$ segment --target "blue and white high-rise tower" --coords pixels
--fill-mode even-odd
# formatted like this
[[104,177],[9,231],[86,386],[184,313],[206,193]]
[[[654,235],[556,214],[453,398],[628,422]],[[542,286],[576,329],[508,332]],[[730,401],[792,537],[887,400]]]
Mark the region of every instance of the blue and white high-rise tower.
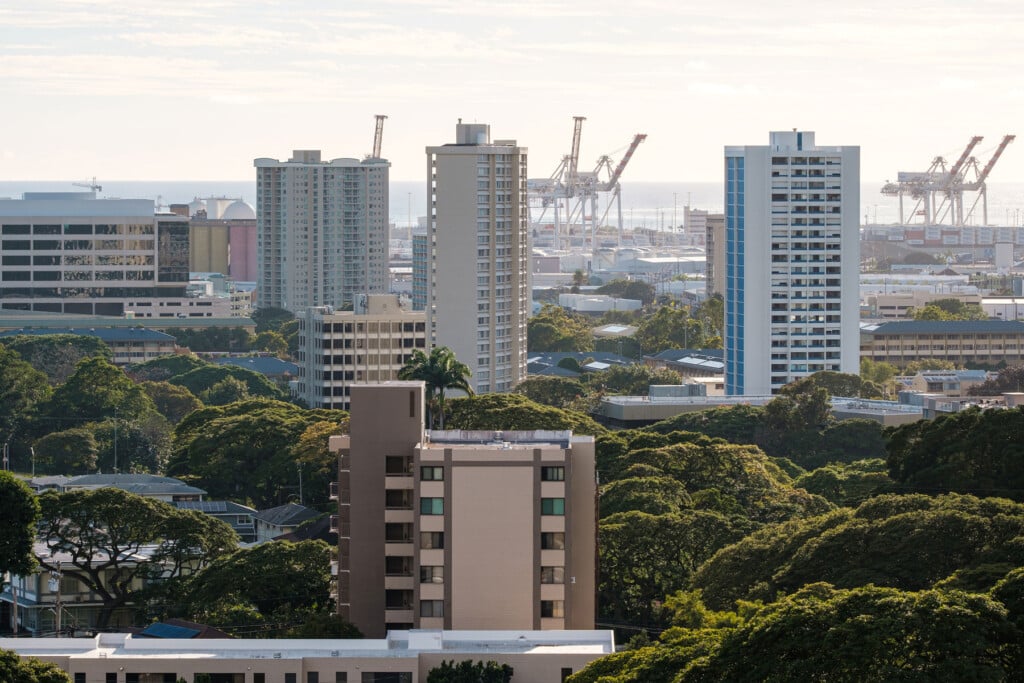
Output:
[[726,288],[725,293],[725,332],[726,394],[731,395],[770,395],[791,381],[824,370],[859,373],[859,146],[825,147],[815,145],[814,132],[771,132],[769,146],[725,147]]

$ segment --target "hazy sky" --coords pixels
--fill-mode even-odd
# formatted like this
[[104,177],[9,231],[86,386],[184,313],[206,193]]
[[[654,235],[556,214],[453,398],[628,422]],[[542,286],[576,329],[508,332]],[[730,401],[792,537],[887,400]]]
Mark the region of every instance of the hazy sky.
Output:
[[[498,2],[473,0],[243,0],[2,0],[0,12],[0,180],[117,179],[246,179],[254,177],[253,157],[287,158],[293,148],[320,148],[326,157],[363,156],[372,148],[373,114],[387,114],[383,146],[396,181],[425,178],[425,146],[453,142],[455,119],[491,123],[494,138],[514,138],[530,148],[530,176],[548,176],[570,145],[573,114],[585,116],[580,166],[590,168],[602,153],[617,159],[636,132],[649,134],[627,172],[627,180],[719,180],[724,144],[765,144],[769,129],[815,129],[819,143],[862,145],[862,178],[884,180],[900,170],[924,170],[935,155],[956,156],[972,134],[986,135],[977,152],[985,159],[1003,134],[1016,132],[1024,117],[1024,3],[1006,0],[859,0],[855,1],[527,0]],[[1024,181],[1024,138],[1012,144],[993,174],[993,181]]]

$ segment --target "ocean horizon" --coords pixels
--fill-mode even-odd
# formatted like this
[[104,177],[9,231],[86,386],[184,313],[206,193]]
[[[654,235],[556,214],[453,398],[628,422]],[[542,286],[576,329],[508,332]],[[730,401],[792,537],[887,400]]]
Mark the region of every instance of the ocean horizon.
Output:
[[[683,223],[684,206],[721,213],[724,203],[724,186],[722,182],[637,182],[622,182],[622,213],[625,226],[663,229]],[[226,181],[97,181],[102,188],[98,195],[103,198],[149,199],[165,205],[190,202],[197,197],[217,197],[240,198],[252,204],[256,194],[256,181]],[[390,221],[400,227],[415,225],[419,217],[425,215],[427,207],[426,183],[414,181],[391,181],[389,191]],[[994,225],[1024,226],[1024,183],[1006,183],[990,182],[988,186],[989,223]],[[893,224],[898,221],[899,208],[897,199],[880,195],[880,189],[885,181],[861,181],[861,219],[863,223]],[[75,185],[84,181],[0,181],[0,198],[20,198],[23,192],[57,192],[86,191]],[[981,224],[981,206],[979,202],[972,224]],[[606,208],[605,201],[600,201],[598,212],[602,215]],[[614,220],[615,208],[610,207],[607,220]],[[908,213],[911,205],[905,204]]]

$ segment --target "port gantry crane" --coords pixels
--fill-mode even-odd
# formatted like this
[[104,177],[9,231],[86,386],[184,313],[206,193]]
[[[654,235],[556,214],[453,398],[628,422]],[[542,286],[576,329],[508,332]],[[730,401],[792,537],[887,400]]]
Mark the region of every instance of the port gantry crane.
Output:
[[[541,213],[532,220],[535,224],[543,222],[549,208],[553,213],[554,241],[556,248],[562,248],[562,226],[580,225],[585,239],[589,231],[592,250],[598,248],[597,229],[606,220],[613,202],[617,207],[617,243],[621,245],[623,225],[620,178],[639,144],[647,138],[646,134],[636,134],[619,163],[613,167],[613,161],[609,155],[601,156],[592,172],[579,172],[579,154],[583,117],[575,115],[571,152],[564,156],[549,178],[527,180],[531,208],[539,208]],[[611,193],[603,215],[598,219],[598,198],[600,193]],[[607,177],[602,179],[602,172],[607,173]]]
[[[906,224],[921,216],[924,225],[950,224],[955,227],[962,227],[970,222],[978,203],[982,203],[982,225],[988,224],[986,179],[1008,145],[1015,139],[1015,135],[1005,135],[984,168],[980,168],[977,158],[970,155],[982,140],[983,136],[974,136],[954,164],[947,168],[945,159],[940,156],[935,158],[925,172],[899,172],[896,183],[886,182],[881,191],[884,196],[898,196],[900,223]],[[978,193],[966,212],[964,209],[964,192]],[[904,197],[908,197],[916,203],[908,215],[904,210]]]

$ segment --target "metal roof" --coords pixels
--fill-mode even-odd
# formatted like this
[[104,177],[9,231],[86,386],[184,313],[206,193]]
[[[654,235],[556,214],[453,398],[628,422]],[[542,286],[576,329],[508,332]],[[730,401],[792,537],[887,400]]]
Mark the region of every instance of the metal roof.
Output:
[[63,328],[58,327],[48,328],[27,327],[0,332],[0,337],[23,335],[39,336],[64,334],[96,337],[105,342],[131,342],[150,341],[170,343],[174,344],[175,338],[168,334],[154,330],[136,327],[122,328],[103,327],[93,328],[75,328],[71,327]]

